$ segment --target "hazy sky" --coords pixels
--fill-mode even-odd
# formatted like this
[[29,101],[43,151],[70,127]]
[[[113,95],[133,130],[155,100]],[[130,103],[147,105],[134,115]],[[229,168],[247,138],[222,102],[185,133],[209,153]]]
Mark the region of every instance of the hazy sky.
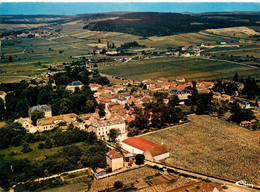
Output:
[[143,11],[166,12],[185,12],[187,11],[197,13],[201,12],[230,11],[260,11],[260,3],[222,3],[218,2],[212,3],[165,3],[157,3],[159,2],[151,3],[125,3],[96,3],[98,2],[90,3],[91,2],[85,3],[46,3],[48,2],[42,3],[38,2],[30,3],[13,3],[5,2],[0,4],[0,15],[23,14],[59,14],[72,15],[84,13],[96,13],[100,12],[121,11]]

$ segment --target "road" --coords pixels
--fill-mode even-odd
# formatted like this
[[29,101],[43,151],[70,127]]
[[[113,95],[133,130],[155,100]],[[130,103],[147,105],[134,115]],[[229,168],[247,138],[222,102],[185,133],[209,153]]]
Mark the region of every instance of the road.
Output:
[[[218,183],[224,185],[228,185],[235,186],[237,187],[238,185],[237,185],[233,182],[226,179],[217,178],[215,177],[202,174],[189,171],[185,170],[175,167],[169,166],[154,162],[148,161],[146,159],[145,163],[151,166],[157,165],[156,166],[160,167],[159,168],[165,167],[170,170],[172,170],[176,172],[184,174],[189,176],[198,178],[211,181],[211,182]],[[259,191],[260,189],[259,187],[255,187],[254,185],[254,189],[252,189],[252,192],[255,191]],[[240,185],[238,186],[247,190],[252,188],[244,187],[246,186],[241,186]]]

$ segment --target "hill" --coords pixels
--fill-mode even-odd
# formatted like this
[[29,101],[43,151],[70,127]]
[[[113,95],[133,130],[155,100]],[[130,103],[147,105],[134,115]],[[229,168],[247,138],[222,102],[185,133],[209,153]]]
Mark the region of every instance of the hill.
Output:
[[244,13],[236,14],[238,13],[214,14],[193,14],[169,13],[147,12],[131,12],[133,13],[117,14],[118,18],[116,19],[110,20],[94,21],[84,26],[84,29],[88,29],[94,31],[107,31],[128,33],[145,37],[152,36],[163,36],[172,35],[177,33],[181,33],[196,32],[207,29],[213,29],[230,27],[241,26],[259,26],[260,24],[256,22],[260,20],[259,14],[250,12],[251,13]]

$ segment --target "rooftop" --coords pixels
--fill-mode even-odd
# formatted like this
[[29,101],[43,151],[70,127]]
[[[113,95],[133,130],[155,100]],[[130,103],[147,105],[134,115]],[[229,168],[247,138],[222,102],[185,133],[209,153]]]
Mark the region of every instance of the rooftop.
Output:
[[138,137],[130,137],[122,141],[124,143],[132,146],[143,151],[145,151],[151,149],[153,147],[158,147],[159,145],[143,139]]
[[51,109],[51,107],[47,105],[43,104],[45,105],[41,105],[33,106],[30,110],[30,112],[32,112],[36,110],[39,111],[50,111]]
[[84,84],[79,81],[74,81],[70,83],[69,86],[79,86]]
[[114,159],[123,157],[123,155],[119,152],[114,149],[110,150],[109,151],[107,154],[107,155],[110,159]]

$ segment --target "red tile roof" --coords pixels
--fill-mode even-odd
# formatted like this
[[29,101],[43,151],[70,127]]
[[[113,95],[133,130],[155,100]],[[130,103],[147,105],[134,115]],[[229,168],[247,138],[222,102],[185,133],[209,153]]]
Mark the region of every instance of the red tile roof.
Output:
[[123,156],[123,155],[114,149],[110,150],[109,149],[109,153],[108,151],[107,156],[111,159],[122,158]]
[[104,103],[112,102],[108,99],[109,98],[103,97],[98,100]]
[[223,191],[221,186],[219,185],[215,187],[210,183],[204,182],[202,182],[200,189],[199,188],[198,192],[214,192],[212,191],[216,188],[218,191],[222,192],[220,191]]
[[156,146],[158,147],[159,145],[143,139],[138,137],[130,137],[128,138],[123,141],[122,142],[124,143],[132,146],[143,151],[145,151],[151,149],[151,148]]
[[152,147],[153,148],[149,149],[152,155],[152,156],[156,156],[161,154],[169,152],[169,148],[164,144],[161,145]]

